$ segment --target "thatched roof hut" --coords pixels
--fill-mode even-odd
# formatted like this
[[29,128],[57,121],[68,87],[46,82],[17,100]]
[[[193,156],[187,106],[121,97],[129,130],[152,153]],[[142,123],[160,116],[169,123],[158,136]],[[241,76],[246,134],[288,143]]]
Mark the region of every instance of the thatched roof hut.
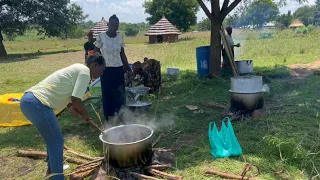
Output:
[[292,22],[289,26],[289,28],[296,28],[306,26],[299,20],[297,19],[293,21]]
[[101,20],[101,21],[96,24],[95,27],[90,30],[91,31],[93,32],[93,37],[95,38],[102,32],[106,32],[108,29],[108,23],[104,18],[103,16]]
[[145,34],[147,36],[149,36],[149,43],[153,43],[172,42],[177,42],[178,40],[178,36],[181,34],[179,30],[163,16],[156,24],[152,25],[149,29]]

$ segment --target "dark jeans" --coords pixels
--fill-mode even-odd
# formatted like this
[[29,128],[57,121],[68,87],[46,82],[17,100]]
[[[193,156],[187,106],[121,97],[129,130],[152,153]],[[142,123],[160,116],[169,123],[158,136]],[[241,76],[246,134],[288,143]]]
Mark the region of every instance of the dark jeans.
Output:
[[53,110],[47,106],[43,105],[32,93],[28,92],[21,98],[20,105],[21,110],[26,118],[30,120],[44,140],[47,146],[48,164],[48,169],[50,169],[53,175],[54,173],[53,180],[64,180],[63,169],[63,153],[64,141],[62,133],[57,119],[55,114]]

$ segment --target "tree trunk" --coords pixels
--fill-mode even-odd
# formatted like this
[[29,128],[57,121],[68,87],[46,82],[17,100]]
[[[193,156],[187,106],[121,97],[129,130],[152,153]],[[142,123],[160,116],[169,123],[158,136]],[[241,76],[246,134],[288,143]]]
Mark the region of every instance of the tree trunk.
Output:
[[210,61],[209,74],[211,78],[213,78],[219,76],[220,76],[221,62],[221,53],[222,49],[221,42],[221,37],[219,31],[221,28],[222,22],[215,20],[216,21],[211,21],[211,35],[210,46],[211,44],[210,53]]
[[0,29],[0,58],[2,58],[7,57],[7,53],[5,48],[3,44],[3,37]]

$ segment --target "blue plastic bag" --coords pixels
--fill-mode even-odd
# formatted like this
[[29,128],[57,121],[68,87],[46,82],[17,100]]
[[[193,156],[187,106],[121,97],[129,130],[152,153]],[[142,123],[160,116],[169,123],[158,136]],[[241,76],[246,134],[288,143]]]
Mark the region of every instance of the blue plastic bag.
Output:
[[[227,117],[223,119],[221,129],[222,130],[218,131],[216,124],[212,122],[209,124],[209,128],[208,132],[210,145],[211,146],[211,150],[210,154],[215,158],[221,158],[233,156],[240,156],[242,153],[242,149],[235,135],[230,119]],[[226,121],[227,119],[227,126],[226,126],[224,121]],[[212,126],[213,124],[213,128],[212,130]]]

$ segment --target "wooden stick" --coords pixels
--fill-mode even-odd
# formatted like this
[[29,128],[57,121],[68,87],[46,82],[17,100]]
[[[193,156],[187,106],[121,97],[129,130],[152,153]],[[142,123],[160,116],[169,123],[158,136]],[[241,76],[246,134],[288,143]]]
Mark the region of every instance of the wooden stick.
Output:
[[182,180],[183,178],[182,176],[178,176],[176,175],[170,174],[154,169],[150,169],[149,172],[153,175],[154,175],[165,178],[172,180]]
[[103,160],[104,158],[105,157],[101,157],[97,159],[92,161],[81,164],[76,167],[77,168],[78,168],[89,165],[90,164],[96,163]]
[[172,167],[172,165],[170,164],[162,164],[158,165],[153,165],[145,167],[145,169],[167,169]]
[[208,170],[204,173],[207,174],[216,175],[222,178],[230,179],[247,180],[259,180],[255,178],[246,177],[243,177],[239,175],[230,174],[222,172],[216,171],[218,170],[211,169],[209,170]]
[[163,132],[162,135],[161,133],[155,141],[153,141],[152,146],[153,147],[159,142],[162,137],[163,136],[164,136]]
[[[30,157],[39,158],[45,158],[47,157],[47,153],[42,151],[30,151],[18,150],[18,151],[17,155],[20,156]],[[79,159],[78,159],[66,156],[64,156],[64,159],[68,162],[78,164],[82,164],[87,162]]]
[[227,109],[227,106],[223,105],[213,102],[205,102],[201,103],[202,106],[213,107],[218,108]]
[[95,172],[96,168],[93,168],[86,171],[77,173],[75,173],[70,175],[70,179],[73,180],[81,180],[91,175]]
[[148,180],[159,180],[159,179],[149,176],[137,173],[133,172],[127,172],[132,175],[133,175],[139,179]]
[[82,158],[89,160],[95,160],[98,158],[91,157],[85,154],[80,153],[73,150],[66,146],[64,146],[64,149],[67,150],[65,151],[70,153],[76,155]]

